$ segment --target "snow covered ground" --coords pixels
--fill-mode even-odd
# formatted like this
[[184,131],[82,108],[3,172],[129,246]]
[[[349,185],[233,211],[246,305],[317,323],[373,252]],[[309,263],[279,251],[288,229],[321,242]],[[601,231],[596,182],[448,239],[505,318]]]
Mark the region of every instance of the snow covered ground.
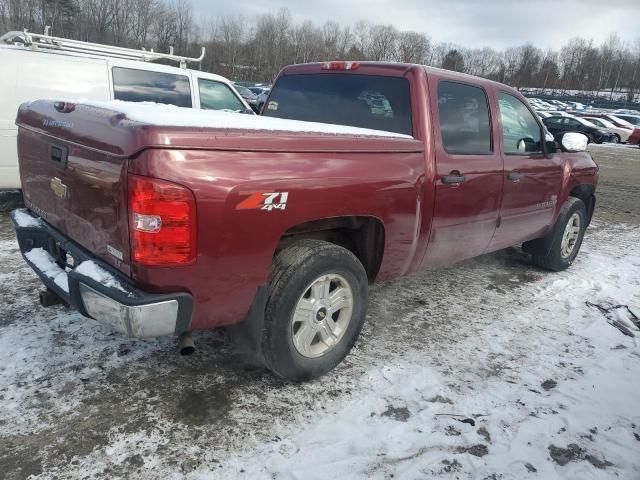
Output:
[[[640,479],[640,333],[624,309],[613,309],[611,315],[636,335],[632,339],[610,324],[603,313],[585,302],[608,306],[624,304],[640,315],[640,225],[611,223],[601,216],[590,228],[580,254],[570,270],[551,274],[532,267],[520,250],[510,249],[440,270],[373,287],[367,324],[353,354],[335,371],[313,383],[286,385],[265,372],[244,364],[217,332],[197,335],[198,353],[188,358],[175,356],[172,339],[138,341],[126,339],[61,307],[42,309],[36,305],[37,281],[19,256],[5,218],[0,221],[0,478],[59,478],[318,479],[322,478],[567,479]],[[613,188],[610,175],[603,182],[602,212],[608,212],[607,196]],[[623,190],[621,195],[637,207],[637,194]],[[629,178],[628,162],[620,172]]]

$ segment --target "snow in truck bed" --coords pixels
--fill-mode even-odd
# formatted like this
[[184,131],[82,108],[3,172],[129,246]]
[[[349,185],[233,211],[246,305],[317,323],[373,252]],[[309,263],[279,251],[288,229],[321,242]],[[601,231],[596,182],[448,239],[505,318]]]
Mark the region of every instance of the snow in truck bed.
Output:
[[386,131],[331,124],[284,119],[243,114],[227,111],[203,110],[149,102],[127,102],[116,100],[106,102],[85,100],[71,102],[86,105],[112,110],[126,115],[127,119],[151,125],[183,127],[236,129],[264,131],[299,132],[341,135],[369,136],[412,139],[407,135]]

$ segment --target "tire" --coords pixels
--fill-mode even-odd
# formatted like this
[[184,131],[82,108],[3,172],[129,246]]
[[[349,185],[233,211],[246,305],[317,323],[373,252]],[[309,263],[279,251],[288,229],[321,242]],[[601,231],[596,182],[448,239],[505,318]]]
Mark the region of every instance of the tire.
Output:
[[[546,254],[533,254],[532,259],[534,264],[545,269],[553,271],[561,271],[566,269],[572,264],[578,253],[582,243],[587,223],[587,212],[586,207],[582,200],[574,197],[570,197],[563,206],[555,225],[549,233],[539,241],[550,246],[547,250]],[[569,227],[574,232],[569,231]]]
[[[307,239],[296,243],[278,253],[271,267],[262,338],[262,352],[266,366],[277,375],[294,382],[301,382],[316,378],[330,371],[344,359],[357,340],[365,319],[368,297],[368,280],[363,265],[349,250],[328,242]],[[333,303],[328,300],[331,293],[338,295]],[[339,310],[331,312],[340,305],[344,305]]]
[[621,138],[618,134],[614,134],[612,139],[612,143],[621,143]]

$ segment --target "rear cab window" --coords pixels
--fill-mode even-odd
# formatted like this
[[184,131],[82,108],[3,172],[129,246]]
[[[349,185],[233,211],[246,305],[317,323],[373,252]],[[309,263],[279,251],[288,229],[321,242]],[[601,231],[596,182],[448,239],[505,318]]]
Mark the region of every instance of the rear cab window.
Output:
[[192,104],[190,81],[188,76],[152,71],[118,67],[112,67],[114,94],[114,99],[132,102],[150,102],[175,105],[175,106],[191,108]]
[[450,154],[485,155],[492,152],[492,139],[490,118],[487,95],[481,87],[450,81],[443,80],[438,83],[438,108],[442,141],[445,151]]
[[263,111],[264,116],[358,127],[392,132],[412,136],[411,106],[409,80],[399,77],[355,74],[328,73],[324,74],[291,74],[280,77],[272,89],[269,99]]

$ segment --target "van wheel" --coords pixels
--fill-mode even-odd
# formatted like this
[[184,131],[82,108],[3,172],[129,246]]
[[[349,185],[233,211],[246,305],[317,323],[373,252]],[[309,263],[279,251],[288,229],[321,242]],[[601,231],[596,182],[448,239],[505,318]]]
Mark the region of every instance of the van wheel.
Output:
[[367,275],[360,261],[348,250],[331,243],[317,240],[302,240],[278,253],[271,268],[262,339],[262,350],[267,367],[276,374],[290,381],[299,382],[314,379],[330,371],[344,359],[356,342],[365,319],[368,296]]
[[550,247],[545,255],[532,254],[533,263],[543,268],[554,271],[560,271],[566,269],[571,265],[578,253],[581,246],[587,224],[586,207],[582,200],[574,197],[570,197],[563,206],[557,221],[553,229],[544,238],[537,240],[544,243],[550,244]]

